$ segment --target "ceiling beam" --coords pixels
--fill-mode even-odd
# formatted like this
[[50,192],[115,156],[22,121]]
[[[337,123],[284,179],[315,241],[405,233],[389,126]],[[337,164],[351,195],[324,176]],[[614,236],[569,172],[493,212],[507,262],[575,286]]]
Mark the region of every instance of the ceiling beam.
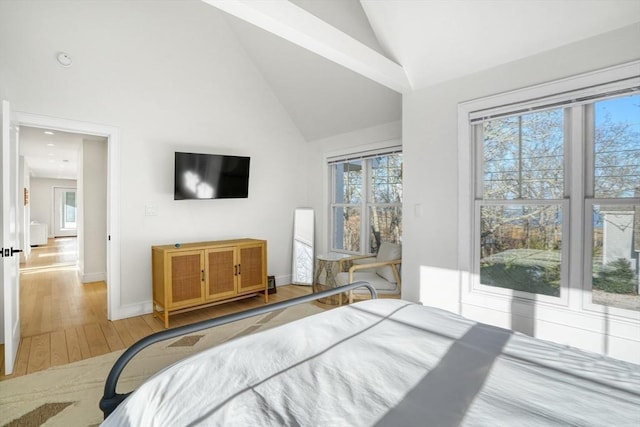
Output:
[[303,9],[286,0],[264,0],[260,1],[242,0],[202,0],[223,11],[272,33],[366,77],[399,93],[405,93],[411,91],[411,86],[402,67],[379,53]]

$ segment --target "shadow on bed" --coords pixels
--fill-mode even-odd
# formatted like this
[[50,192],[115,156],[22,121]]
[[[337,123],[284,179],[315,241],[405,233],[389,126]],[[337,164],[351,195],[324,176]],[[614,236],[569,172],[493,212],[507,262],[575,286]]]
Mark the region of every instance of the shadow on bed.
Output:
[[461,424],[469,407],[480,390],[489,374],[493,364],[512,335],[511,331],[483,324],[475,324],[459,339],[455,340],[441,360],[406,396],[398,405],[390,410],[376,425],[380,426],[409,425],[416,420],[421,420],[422,425],[457,426]]

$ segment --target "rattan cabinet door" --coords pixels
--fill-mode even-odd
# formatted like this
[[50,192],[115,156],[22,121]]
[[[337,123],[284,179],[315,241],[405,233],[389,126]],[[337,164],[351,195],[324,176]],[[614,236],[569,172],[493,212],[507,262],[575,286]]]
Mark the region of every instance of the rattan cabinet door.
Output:
[[266,247],[264,243],[258,243],[249,245],[239,246],[239,258],[238,293],[253,291],[265,290],[267,277],[266,270]]
[[236,296],[237,292],[237,283],[236,279],[237,263],[237,252],[235,247],[222,247],[218,248],[205,250],[205,277],[207,278],[206,287],[206,299],[210,301],[228,298]]
[[168,253],[170,285],[171,292],[169,294],[170,299],[169,304],[170,309],[194,305],[204,301],[204,286],[203,267],[204,261],[203,251],[198,250],[186,251]]

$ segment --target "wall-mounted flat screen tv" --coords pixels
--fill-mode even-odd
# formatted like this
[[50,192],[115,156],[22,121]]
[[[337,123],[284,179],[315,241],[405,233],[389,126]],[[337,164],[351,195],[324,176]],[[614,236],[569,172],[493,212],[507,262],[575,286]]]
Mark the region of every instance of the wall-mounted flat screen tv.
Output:
[[201,199],[248,198],[250,157],[175,152],[174,200]]

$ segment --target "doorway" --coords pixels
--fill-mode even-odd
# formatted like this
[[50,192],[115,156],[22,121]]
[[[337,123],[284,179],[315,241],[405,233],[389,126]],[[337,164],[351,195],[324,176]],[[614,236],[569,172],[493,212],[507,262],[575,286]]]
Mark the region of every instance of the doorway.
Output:
[[[68,133],[97,136],[103,138],[106,143],[106,182],[105,186],[106,190],[104,230],[103,235],[105,243],[104,252],[106,256],[106,275],[105,280],[107,287],[107,319],[114,320],[120,318],[118,305],[120,298],[120,284],[119,280],[120,262],[119,246],[120,242],[118,233],[119,227],[119,170],[118,166],[119,146],[119,133],[117,128],[97,124],[20,112],[16,112],[11,116],[19,126],[24,126]],[[77,207],[82,204],[82,189],[75,193],[73,202],[76,207],[74,218],[70,209],[67,213],[67,227],[75,219],[78,238],[78,246],[80,250],[79,261],[80,266],[84,262],[82,253],[83,241],[83,225],[82,210],[78,211]],[[65,195],[68,199],[70,205],[72,196]]]

